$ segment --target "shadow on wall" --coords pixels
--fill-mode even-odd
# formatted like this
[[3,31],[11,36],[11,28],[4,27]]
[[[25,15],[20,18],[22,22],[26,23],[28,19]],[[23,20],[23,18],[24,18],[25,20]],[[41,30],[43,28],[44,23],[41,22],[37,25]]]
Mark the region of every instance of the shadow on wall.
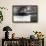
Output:
[[2,46],[2,39],[0,37],[0,46]]

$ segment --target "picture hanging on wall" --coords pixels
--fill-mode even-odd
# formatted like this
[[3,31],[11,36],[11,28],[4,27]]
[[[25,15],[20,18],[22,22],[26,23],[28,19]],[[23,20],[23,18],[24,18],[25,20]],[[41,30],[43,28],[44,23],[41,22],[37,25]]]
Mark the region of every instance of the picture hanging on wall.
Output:
[[12,8],[12,21],[16,23],[34,23],[38,22],[38,6],[36,5],[13,5]]

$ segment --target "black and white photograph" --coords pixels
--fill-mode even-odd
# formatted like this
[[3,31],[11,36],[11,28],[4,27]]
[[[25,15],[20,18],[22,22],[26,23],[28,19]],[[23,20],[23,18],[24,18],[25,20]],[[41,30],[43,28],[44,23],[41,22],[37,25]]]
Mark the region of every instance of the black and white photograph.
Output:
[[21,23],[25,22],[24,23],[37,22],[38,22],[38,6],[36,5],[14,5],[12,8],[12,18],[13,22],[17,22]]

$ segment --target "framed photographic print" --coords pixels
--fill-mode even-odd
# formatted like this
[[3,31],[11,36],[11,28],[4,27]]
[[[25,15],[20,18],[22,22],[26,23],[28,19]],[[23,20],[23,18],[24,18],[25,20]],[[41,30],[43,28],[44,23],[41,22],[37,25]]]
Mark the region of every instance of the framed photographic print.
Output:
[[38,22],[38,6],[36,5],[16,5],[12,6],[12,18],[13,22],[20,23],[29,23],[34,22],[32,23],[37,22]]

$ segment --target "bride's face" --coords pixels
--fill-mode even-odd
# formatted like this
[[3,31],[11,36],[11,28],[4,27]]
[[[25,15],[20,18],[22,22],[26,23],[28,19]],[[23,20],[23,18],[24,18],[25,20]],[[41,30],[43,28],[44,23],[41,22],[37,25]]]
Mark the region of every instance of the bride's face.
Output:
[[31,7],[25,7],[24,10],[25,13],[30,13],[31,9]]

